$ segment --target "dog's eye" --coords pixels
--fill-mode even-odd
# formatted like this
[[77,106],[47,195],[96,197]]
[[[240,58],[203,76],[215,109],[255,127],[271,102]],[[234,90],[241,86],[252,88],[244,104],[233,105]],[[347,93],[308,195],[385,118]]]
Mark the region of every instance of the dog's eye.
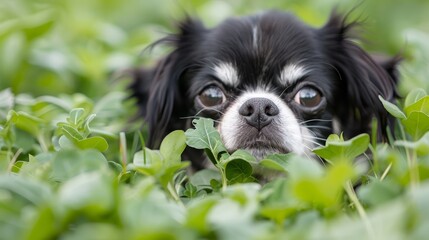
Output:
[[300,90],[298,92],[295,96],[294,100],[302,106],[310,108],[315,107],[319,105],[322,99],[320,92],[312,87],[307,87],[304,87]]
[[213,107],[221,104],[225,101],[225,97],[223,92],[219,87],[213,86],[212,86],[205,88],[200,94],[199,96],[198,96],[200,103],[206,107]]

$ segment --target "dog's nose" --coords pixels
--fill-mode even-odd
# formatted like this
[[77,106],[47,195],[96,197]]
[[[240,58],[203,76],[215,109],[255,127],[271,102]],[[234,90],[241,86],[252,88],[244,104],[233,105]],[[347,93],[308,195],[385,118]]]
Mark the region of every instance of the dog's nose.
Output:
[[266,126],[270,124],[274,117],[279,114],[279,110],[274,102],[266,98],[251,98],[242,105],[239,110],[239,114],[244,117],[244,118],[248,124],[258,129],[259,131]]

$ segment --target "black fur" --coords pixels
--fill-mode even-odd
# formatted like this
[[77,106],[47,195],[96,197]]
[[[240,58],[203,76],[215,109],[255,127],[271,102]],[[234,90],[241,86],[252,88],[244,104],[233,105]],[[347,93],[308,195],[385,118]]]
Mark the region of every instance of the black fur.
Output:
[[396,66],[400,60],[399,56],[385,60],[379,59],[379,63],[354,42],[355,38],[351,38],[351,33],[356,22],[346,23],[346,18],[334,12],[324,27],[319,30],[319,35],[321,36],[323,48],[330,64],[336,69],[339,79],[340,89],[346,91],[339,91],[339,101],[336,111],[341,120],[342,126],[347,126],[343,130],[346,137],[352,137],[363,132],[369,132],[370,122],[374,116],[378,120],[379,140],[386,137],[386,127],[388,122],[393,126],[392,120],[389,120],[390,116],[383,107],[378,97],[379,95],[389,101],[394,101],[398,96],[396,89],[397,79]]
[[[334,12],[323,27],[316,29],[306,25],[288,13],[272,11],[263,14],[247,17],[229,19],[213,29],[206,29],[199,20],[187,18],[178,25],[178,33],[170,35],[160,40],[155,44],[169,44],[174,50],[153,68],[143,68],[134,71],[134,81],[129,87],[137,100],[141,114],[147,122],[149,129],[148,147],[157,148],[164,136],[174,129],[188,129],[193,116],[202,116],[211,117],[217,120],[221,118],[220,112],[228,109],[228,104],[218,111],[200,109],[195,99],[206,86],[212,84],[221,85],[229,101],[233,101],[244,90],[258,86],[262,82],[279,95],[284,93],[286,103],[295,86],[285,90],[275,82],[276,76],[284,64],[293,61],[300,61],[314,70],[304,80],[318,86],[323,92],[327,100],[327,108],[313,116],[303,113],[290,105],[299,120],[306,120],[316,117],[320,119],[338,119],[345,137],[349,138],[361,133],[369,132],[372,119],[377,118],[379,125],[379,140],[386,138],[386,126],[391,120],[378,98],[379,95],[392,102],[397,96],[396,87],[397,77],[396,68],[399,58],[376,60],[355,43],[352,33],[355,23],[347,23],[346,18]],[[222,85],[212,74],[211,64],[223,61],[234,62],[240,75],[240,84],[235,88]],[[252,40],[249,29],[252,24],[259,26],[261,33],[261,41],[257,51],[252,50]],[[332,123],[318,122],[317,124],[326,126],[316,131],[319,138],[326,138],[333,130]],[[198,153],[187,152],[193,163],[196,169],[203,167]]]

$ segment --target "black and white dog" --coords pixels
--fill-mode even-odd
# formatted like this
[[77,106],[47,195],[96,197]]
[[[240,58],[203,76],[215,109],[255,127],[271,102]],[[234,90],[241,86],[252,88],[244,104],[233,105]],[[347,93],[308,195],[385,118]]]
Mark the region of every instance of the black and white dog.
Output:
[[[192,119],[200,116],[213,118],[228,150],[247,149],[259,159],[268,154],[293,152],[307,156],[315,146],[322,145],[329,134],[342,132],[347,139],[361,133],[369,132],[372,119],[377,118],[380,140],[386,136],[386,128],[390,120],[378,97],[393,101],[396,96],[396,66],[399,58],[376,60],[357,45],[351,35],[351,31],[356,23],[347,23],[346,18],[334,12],[322,28],[313,28],[303,23],[288,13],[270,11],[258,15],[229,19],[212,29],[205,28],[200,21],[189,18],[179,23],[178,33],[167,36],[154,44],[170,44],[175,49],[153,68],[144,68],[135,71],[131,89],[138,102],[140,110],[149,127],[148,146],[157,147],[164,136],[173,130],[190,128]],[[197,169],[206,167],[201,157],[193,155],[191,150],[187,157],[193,161],[193,167]]]

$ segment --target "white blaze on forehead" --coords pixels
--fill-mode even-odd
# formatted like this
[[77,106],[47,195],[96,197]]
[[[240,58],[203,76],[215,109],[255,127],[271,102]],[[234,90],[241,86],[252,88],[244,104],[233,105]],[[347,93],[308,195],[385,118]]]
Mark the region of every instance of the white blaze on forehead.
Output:
[[237,86],[239,82],[238,75],[237,71],[231,63],[221,63],[213,67],[216,77],[227,85],[232,86]]
[[253,48],[257,49],[258,45],[258,28],[257,26],[253,26],[252,30],[253,40]]
[[309,73],[309,70],[299,65],[295,64],[287,64],[283,69],[280,76],[280,83],[284,85],[290,85],[296,82],[296,81],[304,76]]

